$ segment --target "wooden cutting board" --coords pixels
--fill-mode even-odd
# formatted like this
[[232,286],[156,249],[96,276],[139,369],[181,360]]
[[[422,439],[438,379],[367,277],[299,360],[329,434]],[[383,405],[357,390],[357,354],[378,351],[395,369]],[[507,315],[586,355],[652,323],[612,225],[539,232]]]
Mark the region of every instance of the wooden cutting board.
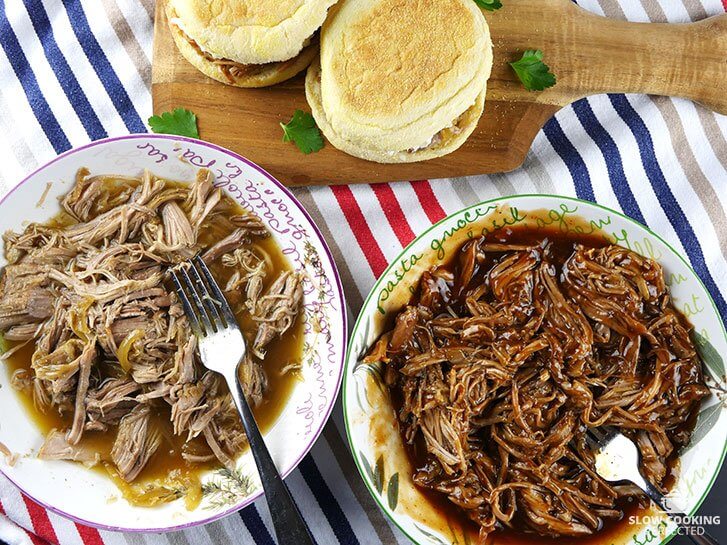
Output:
[[[717,16],[694,24],[654,24],[617,21],[590,14],[568,0],[503,0],[504,7],[493,13],[486,12],[494,45],[494,66],[488,86],[486,109],[474,134],[458,151],[438,159],[412,164],[382,165],[350,157],[327,143],[321,152],[305,156],[289,143],[283,143],[279,121],[287,122],[297,108],[309,111],[303,90],[304,74],[277,86],[264,89],[239,89],[216,82],[199,73],[176,50],[163,8],[163,0],[157,1],[152,80],[153,107],[155,114],[182,106],[197,113],[201,138],[228,148],[257,163],[287,185],[337,184],[439,178],[508,171],[521,165],[537,132],[557,110],[584,96],[610,92],[644,93],[686,97],[727,115],[727,16]],[[518,59],[525,49],[541,49],[559,83],[545,92],[528,92],[519,84],[507,62]]]

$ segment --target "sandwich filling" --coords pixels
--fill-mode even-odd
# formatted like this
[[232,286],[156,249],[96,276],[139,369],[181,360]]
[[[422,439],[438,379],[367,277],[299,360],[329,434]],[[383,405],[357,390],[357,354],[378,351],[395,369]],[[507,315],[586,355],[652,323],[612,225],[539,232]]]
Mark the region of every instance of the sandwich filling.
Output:
[[454,120],[449,126],[444,128],[434,135],[426,145],[416,148],[411,148],[406,151],[409,153],[413,153],[424,150],[436,148],[440,144],[447,139],[447,137],[456,135],[462,132],[461,124],[464,120],[465,114],[470,110],[468,109]]
[[[282,61],[260,64],[244,64],[230,59],[217,57],[204,49],[190,36],[186,33],[180,20],[175,17],[171,22],[195,51],[206,60],[218,66],[226,78],[230,83],[234,83],[242,78],[253,77],[267,71],[274,70],[282,71],[283,70],[296,62],[298,56]],[[318,31],[303,42],[303,50],[318,39]]]

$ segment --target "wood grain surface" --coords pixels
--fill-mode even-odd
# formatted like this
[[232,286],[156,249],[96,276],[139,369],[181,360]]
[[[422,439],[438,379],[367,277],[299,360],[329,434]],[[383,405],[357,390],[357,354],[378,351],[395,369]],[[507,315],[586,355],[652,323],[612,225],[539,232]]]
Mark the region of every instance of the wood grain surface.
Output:
[[[304,74],[285,83],[265,89],[238,89],[209,79],[192,67],[176,50],[163,9],[163,0],[157,1],[152,80],[153,112],[157,113],[183,106],[197,113],[201,138],[228,148],[259,164],[286,185],[312,185],[442,178],[513,170],[522,164],[537,132],[557,110],[584,96],[611,92],[644,93],[685,97],[701,103],[721,113],[727,113],[727,15],[689,24],[632,23],[607,19],[584,11],[569,0],[509,0],[498,12],[486,13],[493,39],[494,59],[492,76],[489,82],[485,111],[474,134],[458,151],[441,158],[413,164],[383,165],[360,160],[342,153],[327,143],[323,151],[305,156],[291,143],[283,143],[279,122],[287,122],[297,108],[309,111],[303,90]],[[517,80],[507,63],[519,58],[525,49],[541,49],[558,82],[556,86],[543,92],[527,92]]]

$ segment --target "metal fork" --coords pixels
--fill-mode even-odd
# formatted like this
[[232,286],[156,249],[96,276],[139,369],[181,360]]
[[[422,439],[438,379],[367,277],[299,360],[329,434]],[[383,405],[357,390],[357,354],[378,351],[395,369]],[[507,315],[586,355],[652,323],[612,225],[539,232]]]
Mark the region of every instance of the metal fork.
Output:
[[226,381],[240,416],[260,477],[279,545],[316,545],[270,455],[242,390],[238,375],[238,368],[246,352],[246,343],[233,312],[206,265],[200,257],[196,256],[190,261],[170,271],[178,294],[193,331],[197,337],[200,359],[205,367],[222,375]]
[[608,428],[588,428],[586,435],[587,442],[595,454],[595,469],[598,475],[606,481],[613,483],[627,481],[636,485],[682,528],[680,534],[688,537],[695,543],[699,545],[719,545],[715,538],[706,533],[703,527],[686,515],[680,507],[674,504],[672,500],[656,489],[640,472],[641,455],[639,450],[633,441],[615,429]]

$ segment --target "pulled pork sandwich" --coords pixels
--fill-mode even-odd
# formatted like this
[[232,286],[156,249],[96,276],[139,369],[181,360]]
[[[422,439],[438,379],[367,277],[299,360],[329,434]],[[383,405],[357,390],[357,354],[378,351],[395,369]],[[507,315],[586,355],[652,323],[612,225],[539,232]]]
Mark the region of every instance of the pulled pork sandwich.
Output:
[[633,486],[616,486],[601,479],[594,470],[594,457],[585,440],[586,429],[612,425],[635,441],[642,455],[641,472],[660,491],[669,487],[671,466],[680,448],[688,444],[699,401],[710,393],[703,380],[701,362],[690,336],[690,327],[672,304],[660,264],[616,245],[593,247],[586,242],[540,239],[504,242],[477,238],[464,244],[451,264],[424,272],[415,298],[397,314],[394,327],[377,342],[366,360],[385,362],[384,379],[391,389],[401,431],[414,468],[413,479],[417,486],[439,493],[479,526],[482,544],[491,532],[506,528],[550,536],[584,536],[597,532],[608,521],[623,518],[624,498],[642,495]]
[[321,31],[320,58],[311,65],[306,78],[306,96],[318,126],[335,147],[351,155],[380,163],[400,163],[420,161],[442,156],[457,150],[474,131],[484,108],[486,88],[492,65],[492,48],[488,26],[482,13],[473,0],[431,0],[415,2],[404,0],[344,0],[333,8]]
[[265,87],[287,80],[305,69],[317,54],[317,32],[335,0],[167,0],[166,10],[171,30],[178,49],[189,62],[206,75],[224,83],[240,87]]
[[[302,286],[299,274],[276,267],[265,248],[270,241],[267,229],[256,216],[246,212],[214,186],[210,172],[202,170],[194,184],[173,183],[146,172],[140,179],[115,176],[92,176],[82,168],[72,189],[62,201],[64,213],[46,224],[30,224],[21,232],[6,232],[3,237],[6,264],[0,283],[0,332],[14,347],[2,356],[16,367],[12,384],[31,398],[37,410],[57,428],[51,431],[39,452],[40,458],[78,461],[90,466],[103,462],[122,484],[135,481],[152,459],[179,458],[176,466],[171,462],[162,466],[188,472],[199,464],[221,464],[231,469],[247,442],[235,407],[222,378],[202,367],[196,350],[197,342],[168,278],[168,268],[199,253],[219,280],[243,327],[250,346],[239,370],[243,389],[252,406],[259,406],[270,394],[264,360],[267,350],[294,326],[302,301]],[[183,485],[163,483],[153,491],[146,487],[135,498],[147,505],[173,499],[187,492]]]

